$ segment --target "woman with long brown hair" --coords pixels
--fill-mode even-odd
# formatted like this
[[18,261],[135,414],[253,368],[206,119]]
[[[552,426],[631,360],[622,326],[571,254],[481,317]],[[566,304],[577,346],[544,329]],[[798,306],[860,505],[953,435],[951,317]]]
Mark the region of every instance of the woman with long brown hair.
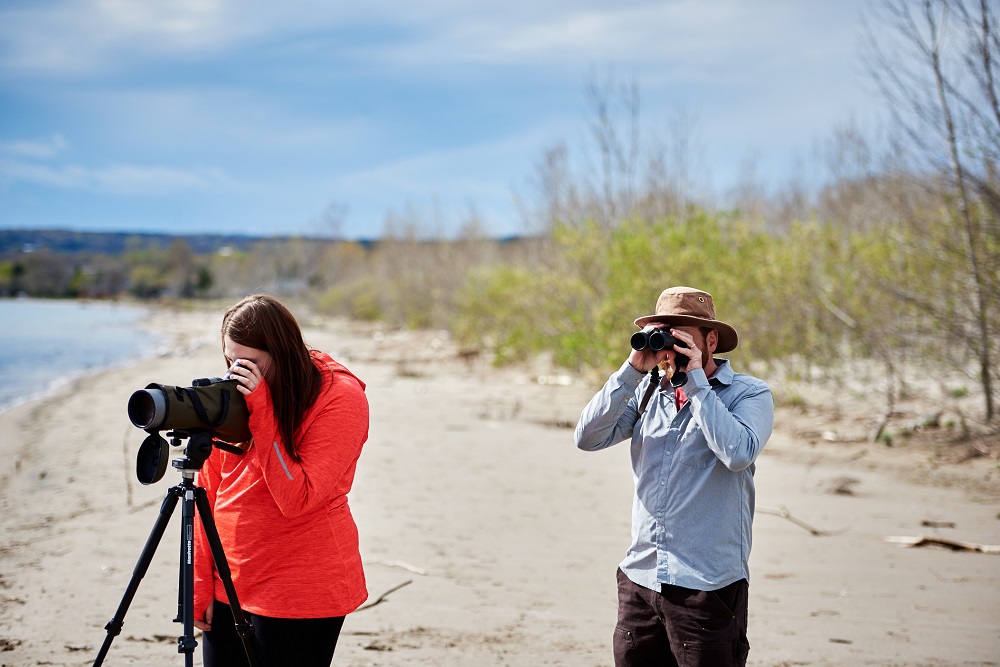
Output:
[[[225,361],[247,403],[252,440],[241,444],[242,454],[217,448],[199,473],[199,484],[206,489],[242,608],[253,625],[258,651],[266,666],[329,667],[345,616],[363,603],[368,595],[358,545],[358,533],[347,502],[361,448],[368,436],[369,414],[364,383],[327,354],[307,348],[296,320],[286,307],[270,295],[252,295],[226,311],[221,328]],[[247,665],[244,648],[236,632],[226,593],[216,572],[205,539],[199,539],[195,571],[195,618],[203,632],[204,664],[208,667]]]

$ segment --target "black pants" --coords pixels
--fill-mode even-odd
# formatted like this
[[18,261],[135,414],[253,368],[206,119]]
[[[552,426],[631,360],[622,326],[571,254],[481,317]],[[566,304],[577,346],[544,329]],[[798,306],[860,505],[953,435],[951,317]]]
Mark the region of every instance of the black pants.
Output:
[[[251,614],[246,614],[253,626],[257,654],[262,662],[260,667],[330,667],[344,618],[338,617],[310,619],[283,619]],[[216,600],[213,606],[212,630],[203,634],[203,658],[205,667],[249,667],[243,643],[236,631],[235,624],[229,605]]]
[[748,583],[745,578],[716,591],[701,591],[663,584],[660,593],[635,584],[619,569],[617,573],[619,607],[617,624],[614,634],[614,657],[616,667],[744,667],[750,647],[747,638]]

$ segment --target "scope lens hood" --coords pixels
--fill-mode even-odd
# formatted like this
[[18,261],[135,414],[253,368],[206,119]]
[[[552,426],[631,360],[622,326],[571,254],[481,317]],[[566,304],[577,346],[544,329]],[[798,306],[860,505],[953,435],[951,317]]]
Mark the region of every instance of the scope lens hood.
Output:
[[155,384],[151,384],[144,389],[136,391],[132,394],[128,402],[127,410],[130,420],[136,427],[144,429],[157,429],[162,426],[166,418],[168,409],[166,397],[162,388]]

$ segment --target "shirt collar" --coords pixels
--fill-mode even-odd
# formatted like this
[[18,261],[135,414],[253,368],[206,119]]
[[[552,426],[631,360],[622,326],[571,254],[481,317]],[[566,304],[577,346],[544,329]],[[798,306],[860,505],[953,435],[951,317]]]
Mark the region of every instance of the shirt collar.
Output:
[[710,384],[715,385],[731,385],[733,381],[735,374],[728,360],[715,358],[714,360],[717,366],[716,371],[709,380]]

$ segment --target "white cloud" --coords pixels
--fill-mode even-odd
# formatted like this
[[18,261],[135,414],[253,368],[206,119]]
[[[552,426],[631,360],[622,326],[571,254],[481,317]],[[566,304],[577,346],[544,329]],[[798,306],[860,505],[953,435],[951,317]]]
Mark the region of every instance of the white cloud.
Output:
[[[318,211],[332,195],[369,219],[401,203],[437,196],[446,202],[472,199],[485,210],[504,210],[511,181],[528,175],[541,150],[554,143],[586,133],[585,77],[636,81],[641,88],[642,126],[661,127],[663,111],[678,107],[695,109],[715,163],[735,163],[747,143],[778,151],[853,103],[849,81],[834,79],[852,48],[847,3],[803,3],[799,0],[620,0],[508,0],[503,3],[471,3],[466,0],[367,0],[363,4],[312,0],[49,0],[0,3],[0,91],[14,103],[0,112],[0,186],[30,184],[72,192],[140,196],[184,192],[226,208],[239,204],[278,217],[310,201]],[[8,197],[3,206],[18,206],[18,197]]]
[[174,153],[178,150],[214,151],[211,163],[237,155],[269,155],[277,159],[297,155],[299,159],[320,151],[361,151],[368,143],[378,141],[385,131],[376,121],[359,113],[348,115],[325,114],[306,105],[290,109],[286,100],[263,89],[215,88],[187,85],[183,87],[139,87],[110,90],[100,88],[58,95],[58,103],[67,105],[114,128],[112,133],[116,143],[143,147],[148,150]]
[[129,68],[152,56],[182,57],[222,50],[241,39],[254,24],[232,19],[239,3],[223,0],[152,0],[141,2],[122,0],[87,0],[49,3],[0,10],[0,45],[4,54],[0,61],[0,72],[28,74],[37,73],[85,74],[108,69]]
[[61,135],[55,134],[47,141],[26,141],[0,142],[0,155],[14,156],[18,158],[39,159],[51,158],[68,148],[68,143]]
[[484,182],[481,176],[498,170],[506,174],[512,162],[525,155],[531,155],[552,135],[537,128],[524,133],[495,140],[448,149],[432,150],[390,161],[369,169],[355,171],[339,179],[338,185],[346,189],[400,193],[406,197],[435,195],[447,196],[449,192],[434,192],[444,179],[450,190],[465,192],[475,190],[477,194],[501,195],[506,196],[510,193],[505,185],[493,179]]
[[134,2],[130,0],[97,0],[95,7],[112,23],[117,25],[121,31],[136,35],[150,35],[171,36],[179,40],[191,40],[195,42],[204,40],[221,21],[226,3],[215,0],[172,0],[168,2]]
[[[801,31],[803,15],[811,11],[794,0],[716,0],[709,4],[698,0],[624,0],[620,3],[516,0],[493,6],[459,0],[377,0],[350,4],[287,0],[281,4],[262,0],[66,0],[0,11],[0,73],[85,73],[110,68],[129,68],[160,59],[195,59],[269,43],[304,41],[320,35],[336,35],[336,39],[320,39],[320,57],[360,56],[407,69],[475,63],[584,67],[591,63],[652,64],[695,71],[703,64],[726,62],[798,37],[799,32],[816,39],[822,29]],[[358,41],[372,29],[383,36],[367,44]]]
[[679,56],[697,60],[710,56],[716,57],[726,49],[724,22],[740,12],[726,7],[724,3],[693,6],[687,2],[635,6],[621,5],[589,10],[572,11],[562,14],[545,16],[533,21],[512,21],[506,24],[494,25],[491,36],[485,41],[481,33],[476,41],[484,51],[491,51],[494,58],[504,59],[553,60],[569,60],[578,64],[590,61],[611,60],[641,62]]
[[133,196],[164,195],[182,191],[215,189],[221,187],[231,187],[235,184],[221,170],[207,169],[183,170],[159,166],[126,165],[122,164],[99,168],[91,168],[74,165],[59,166],[23,160],[0,158],[0,183],[22,183],[71,190],[79,190]]
[[[665,70],[685,78],[708,78],[708,69],[751,60],[779,44],[798,39],[794,26],[807,10],[785,0],[762,0],[752,3],[728,0],[706,3],[695,0],[678,0],[663,2],[581,3],[506,3],[495,13],[457,9],[437,22],[430,18],[405,43],[372,45],[365,55],[373,60],[389,62],[392,66],[421,68],[431,64],[441,66],[482,63],[567,69],[578,72],[595,63],[614,63],[641,68],[652,75]],[[727,76],[725,67],[711,71],[711,76]]]

